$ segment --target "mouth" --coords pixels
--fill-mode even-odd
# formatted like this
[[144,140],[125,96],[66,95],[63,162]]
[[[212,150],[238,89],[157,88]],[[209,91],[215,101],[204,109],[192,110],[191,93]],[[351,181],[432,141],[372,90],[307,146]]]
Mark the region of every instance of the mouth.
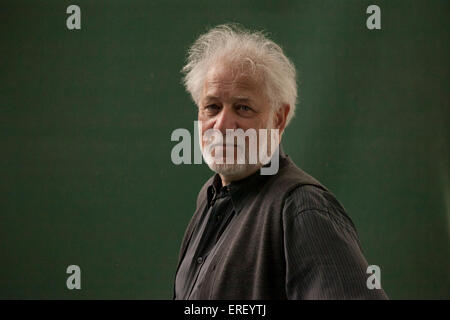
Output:
[[[235,144],[213,144],[206,147],[207,153],[208,151],[211,155],[215,153],[216,157],[217,156],[219,152],[223,157],[227,157],[232,154],[230,153],[237,155],[242,148],[239,145]],[[233,150],[235,151],[230,151]]]
[[223,148],[234,148],[232,147],[236,148],[239,146],[235,145],[223,145],[217,144],[210,147],[213,148],[218,148],[216,147]]

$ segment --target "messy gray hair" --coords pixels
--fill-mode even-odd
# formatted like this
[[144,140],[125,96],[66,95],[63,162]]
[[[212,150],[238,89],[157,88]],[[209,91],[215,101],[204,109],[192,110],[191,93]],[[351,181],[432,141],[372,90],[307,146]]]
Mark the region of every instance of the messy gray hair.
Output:
[[269,100],[273,110],[277,110],[282,104],[290,104],[290,110],[286,122],[286,127],[294,115],[297,98],[296,70],[294,65],[285,55],[281,47],[266,37],[262,31],[250,31],[237,24],[224,24],[215,27],[199,37],[190,48],[188,52],[187,63],[181,70],[184,74],[183,83],[195,103],[199,105],[206,74],[210,66],[220,60],[229,62],[233,67],[241,70],[245,67],[252,72],[253,76],[257,76],[264,82],[266,96]]

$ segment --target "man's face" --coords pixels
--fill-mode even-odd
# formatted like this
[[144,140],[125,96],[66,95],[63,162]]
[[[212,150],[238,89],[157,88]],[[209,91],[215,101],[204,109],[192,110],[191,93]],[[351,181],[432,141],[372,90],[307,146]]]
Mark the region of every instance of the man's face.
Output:
[[[201,121],[201,133],[203,134],[209,129],[214,129],[219,130],[223,137],[223,145],[216,146],[210,154],[215,157],[215,154],[220,148],[222,152],[223,164],[207,163],[213,171],[226,175],[233,176],[238,176],[250,170],[257,168],[260,164],[253,165],[248,163],[248,138],[245,146],[246,164],[236,164],[238,149],[243,146],[232,144],[227,144],[225,137],[228,129],[241,129],[245,131],[248,129],[255,129],[258,134],[258,129],[264,129],[273,128],[273,112],[268,99],[263,91],[263,83],[255,78],[245,73],[233,73],[227,64],[219,63],[212,66],[208,71],[206,76],[198,111],[198,120]],[[230,153],[230,149],[234,149],[234,164],[226,164],[227,152]],[[204,156],[207,145],[215,141],[206,142],[201,138],[202,149]]]

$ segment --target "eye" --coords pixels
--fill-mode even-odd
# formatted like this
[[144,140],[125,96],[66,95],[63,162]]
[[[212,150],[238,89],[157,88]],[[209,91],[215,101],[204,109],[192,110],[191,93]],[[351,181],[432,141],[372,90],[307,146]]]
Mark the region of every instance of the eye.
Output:
[[211,104],[211,105],[206,106],[206,108],[211,109],[217,109],[220,107],[215,104]]
[[208,105],[203,108],[209,113],[217,113],[220,109],[220,107],[216,104],[210,104],[212,105]]
[[254,110],[250,107],[245,105],[238,105],[237,108],[242,111],[247,112]]

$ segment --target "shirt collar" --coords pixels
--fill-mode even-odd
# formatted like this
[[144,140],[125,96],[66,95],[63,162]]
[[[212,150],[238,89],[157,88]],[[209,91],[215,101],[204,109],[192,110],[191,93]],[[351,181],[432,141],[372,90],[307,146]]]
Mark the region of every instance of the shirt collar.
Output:
[[[207,196],[208,204],[210,205],[214,195],[222,191],[229,192],[235,212],[238,214],[249,199],[258,193],[258,189],[263,185],[264,181],[270,177],[270,175],[262,175],[260,168],[256,172],[238,181],[233,181],[225,187],[222,187],[222,182],[218,172],[214,175],[211,183],[207,189]],[[284,152],[281,143],[279,146],[279,170],[286,164],[288,157]],[[270,167],[273,157],[272,160],[262,167]],[[226,190],[222,190],[222,188],[226,188]]]

